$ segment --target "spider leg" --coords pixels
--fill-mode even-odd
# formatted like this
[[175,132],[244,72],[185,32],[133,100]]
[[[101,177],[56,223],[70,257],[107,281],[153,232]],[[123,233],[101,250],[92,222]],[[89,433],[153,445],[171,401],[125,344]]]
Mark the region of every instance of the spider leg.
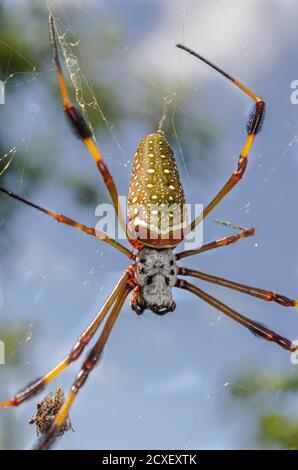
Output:
[[193,230],[219,203],[234,187],[241,179],[246,169],[248,155],[257,133],[261,131],[261,129],[265,113],[265,103],[262,99],[247,88],[238,81],[221,69],[197,53],[185,46],[177,43],[177,47],[184,50],[202,61],[229,80],[252,99],[255,101],[255,106],[249,117],[247,125],[247,137],[238,160],[237,169],[234,171],[229,179],[212,200],[204,209],[198,217],[194,219],[188,228],[188,232]]
[[59,57],[57,45],[56,35],[53,18],[50,14],[49,19],[49,30],[53,56],[57,69],[58,80],[62,102],[66,115],[79,138],[81,139],[89,151],[95,161],[110,195],[117,215],[120,223],[125,233],[126,233],[126,223],[119,204],[118,197],[118,193],[112,177],[97,145],[90,129],[86,121],[81,113],[71,102],[67,89]]
[[261,337],[268,341],[273,342],[285,349],[289,351],[294,352],[298,351],[298,348],[288,339],[282,336],[260,323],[254,321],[244,316],[212,296],[208,294],[194,285],[184,280],[178,279],[176,286],[177,287],[184,289],[194,294],[215,308],[231,318],[243,326],[248,329],[257,336]]
[[248,228],[237,234],[222,238],[201,246],[200,248],[192,250],[187,250],[176,254],[176,258],[177,260],[194,255],[220,247],[226,246],[237,242],[242,239],[252,236],[256,233],[254,228]]
[[178,274],[185,276],[190,276],[208,282],[215,284],[238,291],[251,296],[267,301],[272,301],[277,303],[285,307],[298,307],[298,300],[293,300],[283,295],[266,290],[250,286],[245,285],[229,280],[194,270],[183,267],[178,267]]
[[50,448],[54,441],[58,431],[63,425],[68,415],[75,398],[99,359],[106,343],[120,312],[126,298],[131,290],[131,286],[126,286],[122,291],[115,303],[113,308],[107,320],[100,336],[96,343],[87,356],[82,365],[75,379],[68,395],[64,403],[60,409],[48,432],[46,434],[40,441],[37,448],[40,450],[46,450]]
[[130,258],[133,258],[133,253],[125,247],[115,240],[107,236],[106,234],[91,227],[88,227],[69,218],[63,215],[46,209],[34,203],[33,203],[19,195],[0,186],[0,192],[1,192],[31,207],[51,217],[59,222],[80,230],[91,236],[93,236],[107,243],[115,248]]
[[15,407],[32,397],[44,389],[45,386],[53,380],[73,362],[77,360],[100,326],[102,322],[111,308],[115,303],[118,297],[122,295],[126,288],[127,282],[130,276],[125,272],[119,280],[113,291],[95,317],[78,339],[68,355],[57,365],[42,377],[34,381],[7,401],[0,402],[0,408],[11,407]]

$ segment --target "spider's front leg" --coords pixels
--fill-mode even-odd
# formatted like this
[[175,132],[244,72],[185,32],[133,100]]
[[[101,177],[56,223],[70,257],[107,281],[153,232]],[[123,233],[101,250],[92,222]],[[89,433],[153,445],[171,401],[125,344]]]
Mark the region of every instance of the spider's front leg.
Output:
[[199,54],[185,46],[177,43],[177,47],[184,50],[199,59],[222,75],[230,81],[242,91],[255,101],[255,105],[249,117],[246,128],[248,134],[238,160],[237,168],[225,184],[197,218],[192,222],[188,228],[188,232],[192,231],[219,203],[234,187],[242,178],[246,169],[248,156],[256,135],[261,131],[263,121],[265,114],[265,102],[257,95],[244,86],[244,85],[224,71]]
[[192,250],[187,250],[180,252],[176,254],[176,259],[179,260],[183,258],[191,256],[202,253],[206,251],[212,250],[216,248],[224,247],[237,242],[242,239],[256,235],[255,234],[255,229],[251,227],[243,230],[239,233],[225,237],[203,245],[199,248]]
[[101,174],[112,200],[116,214],[123,230],[126,234],[126,222],[119,203],[117,189],[113,179],[98,147],[88,124],[80,111],[72,103],[70,99],[65,81],[61,64],[59,58],[56,35],[53,18],[50,14],[48,23],[53,56],[56,66],[60,93],[64,110],[69,121],[75,132],[85,145],[88,150],[95,161],[97,167]]

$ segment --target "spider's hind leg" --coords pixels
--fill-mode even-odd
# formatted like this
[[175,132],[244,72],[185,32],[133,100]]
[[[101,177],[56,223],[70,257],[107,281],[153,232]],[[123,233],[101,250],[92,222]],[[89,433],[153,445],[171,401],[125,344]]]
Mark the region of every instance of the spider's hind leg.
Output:
[[63,372],[70,364],[78,359],[106,317],[109,311],[115,303],[128,284],[129,279],[129,275],[126,271],[121,277],[110,295],[95,317],[81,335],[66,357],[46,374],[30,383],[23,389],[6,401],[0,401],[0,408],[16,407],[17,406],[31,398],[40,392],[51,382]]
[[101,333],[97,341],[88,354],[83,363],[78,373],[64,402],[46,434],[38,443],[37,449],[42,450],[48,450],[54,442],[56,437],[68,416],[69,412],[78,393],[85,383],[90,373],[92,372],[100,357],[121,310],[125,300],[128,294],[131,289],[129,285],[126,284],[119,294],[119,295],[112,309]]

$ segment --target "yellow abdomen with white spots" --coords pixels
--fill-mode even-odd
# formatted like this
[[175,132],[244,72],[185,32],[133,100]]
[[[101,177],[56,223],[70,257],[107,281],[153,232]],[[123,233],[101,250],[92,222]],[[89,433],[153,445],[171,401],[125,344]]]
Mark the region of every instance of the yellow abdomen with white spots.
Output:
[[144,245],[159,248],[174,247],[183,239],[187,226],[187,218],[184,193],[175,160],[174,153],[161,130],[145,137],[138,146],[133,162],[128,201],[129,228],[128,232],[130,240],[137,240]]

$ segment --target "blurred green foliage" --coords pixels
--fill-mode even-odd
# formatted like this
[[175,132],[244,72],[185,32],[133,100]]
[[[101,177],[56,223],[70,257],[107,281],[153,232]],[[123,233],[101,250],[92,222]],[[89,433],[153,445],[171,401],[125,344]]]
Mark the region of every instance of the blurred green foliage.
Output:
[[[52,113],[51,126],[41,137],[33,129],[32,142],[42,142],[42,146],[30,145],[28,158],[26,144],[18,145],[17,152],[6,172],[1,173],[8,160],[2,157],[14,146],[18,144],[7,129],[11,130],[18,112],[17,107],[0,107],[0,174],[1,185],[17,192],[21,185],[22,194],[30,199],[30,195],[39,186],[53,182],[58,191],[60,187],[66,186],[72,193],[74,205],[78,203],[92,207],[101,195],[85,175],[80,173],[70,165],[66,172],[60,172],[53,165],[51,155],[53,144],[58,140],[65,143],[67,138],[75,138],[70,135],[60,135],[61,130],[55,126],[55,115],[47,109],[47,101],[55,102],[59,108],[60,100],[57,79],[51,54],[47,28],[47,11],[42,1],[39,7],[33,0],[30,9],[23,15],[10,8],[4,8],[0,1],[0,79],[5,82],[6,95],[12,98],[31,92],[30,84],[38,78],[41,89],[44,87],[50,95],[41,104],[44,108],[44,113]],[[82,91],[88,117],[96,134],[100,132],[107,136],[109,132],[109,124],[117,132],[130,127],[132,133],[141,120],[150,133],[156,129],[157,124],[162,115],[164,92],[148,86],[150,79],[147,69],[146,84],[140,76],[140,83],[145,86],[147,101],[146,112],[140,118],[140,110],[133,103],[127,108],[118,89],[120,74],[117,62],[118,46],[109,34],[104,40],[98,41],[98,32],[94,26],[94,41],[88,36],[88,43],[84,43],[82,48],[76,45],[78,37],[67,31],[67,43],[74,55],[78,57],[80,66],[83,72]],[[168,133],[170,142],[176,144],[175,151],[179,160],[179,146],[177,142],[181,143],[186,162],[194,177],[205,179],[205,170],[211,175],[215,161],[210,159],[213,140],[210,134],[194,119],[185,118],[180,109],[188,106],[190,98],[184,91],[174,104],[170,107],[164,128]],[[0,339],[5,342],[7,362],[17,371],[18,363],[18,345],[25,343],[24,331],[18,329],[14,331],[4,330],[1,324]],[[0,448],[6,449],[18,447],[22,436],[15,423],[13,412],[1,416]],[[7,222],[20,204],[6,197],[0,196],[0,257],[9,254],[5,230],[8,226]],[[83,23],[78,12],[76,32],[91,29],[87,17]],[[5,366],[0,380],[1,398],[7,396]],[[61,60],[71,96],[74,97],[74,91],[60,50]],[[112,68],[117,71],[113,82],[106,71]],[[99,73],[93,63],[96,59],[104,73]],[[118,35],[124,34],[121,28],[121,18],[116,30]],[[93,98],[95,97],[108,123],[103,118]],[[175,89],[175,76],[172,83],[167,84],[168,89]],[[57,11],[56,22],[65,17]],[[125,155],[126,161],[131,160],[132,155]],[[84,47],[92,49],[84,55]],[[129,165],[125,177],[129,180]],[[70,151],[65,144],[65,155]],[[0,316],[5,317],[6,312],[1,311]],[[83,145],[78,142],[79,146],[85,151]],[[88,75],[88,83],[84,80]],[[65,26],[60,22],[59,27]]]
[[[20,328],[13,330],[4,329],[1,325],[0,334],[0,340],[5,344],[5,364],[0,365],[0,369],[1,373],[0,378],[1,399],[7,399],[9,392],[6,383],[6,373],[11,372],[13,367],[16,371],[20,358],[19,351],[19,347],[24,341],[26,333],[25,328]],[[13,413],[9,412],[3,412],[2,409],[0,432],[0,449],[10,449],[17,448],[21,437],[17,427]],[[9,372],[8,369],[8,363],[9,365]]]
[[260,430],[259,441],[265,443],[276,443],[280,447],[290,450],[298,450],[298,417],[296,420],[291,418],[272,413],[265,415],[260,418]]
[[[53,64],[47,28],[47,14],[45,10],[32,4],[32,16],[30,20],[30,35],[26,27],[26,22],[22,23],[20,16],[13,15],[12,11],[7,9],[4,14],[4,7],[0,3],[0,22],[1,26],[0,49],[0,78],[5,84],[6,94],[11,96],[23,88],[40,74],[52,67],[53,71],[51,79],[51,92],[55,100],[60,104],[60,98],[57,80]],[[45,141],[43,160],[38,155],[30,154],[30,158],[25,158],[25,145],[17,149],[17,158],[13,158],[11,164],[7,170],[1,174],[7,162],[3,157],[16,142],[8,142],[4,128],[11,125],[3,109],[1,109],[0,150],[0,164],[1,184],[13,188],[17,186],[20,176],[20,172],[24,171],[23,193],[28,195],[37,184],[41,184],[43,180],[55,179],[57,175],[50,164],[50,148]],[[91,87],[82,81],[82,93],[84,101],[89,104],[86,108],[89,120],[94,130],[101,128],[106,128],[106,124],[101,117],[94,103],[94,95],[103,110],[108,110],[109,119],[115,126],[124,115],[120,103],[116,106],[109,107],[110,103],[116,103],[116,98],[112,87],[107,84],[93,83]],[[98,201],[98,193],[88,182],[83,175],[79,178],[76,174],[73,178],[65,176],[65,185],[67,178],[71,181],[75,198],[83,204],[90,204]],[[0,216],[5,219],[16,206],[8,201],[0,206]],[[78,39],[68,32],[66,42],[71,43]],[[72,94],[72,87],[64,64],[65,75]],[[78,51],[75,47],[69,46],[74,54],[79,55]],[[58,135],[53,122],[52,136]],[[34,135],[34,140],[40,137]]]
[[[55,102],[60,103],[59,91],[47,32],[47,13],[45,9],[32,3],[30,22],[0,5],[1,36],[0,41],[0,77],[6,84],[6,93],[12,95],[22,90],[26,93],[26,84],[38,77],[41,84],[48,86]],[[83,73],[78,78],[81,89],[79,94],[86,105],[85,109],[88,119],[96,133],[100,131],[107,135],[109,131],[107,125],[114,129],[121,128],[122,123],[130,122],[132,126],[140,121],[140,110],[134,106],[126,107],[117,88],[117,81],[109,79],[107,71],[112,66],[117,67],[117,43],[108,35],[100,41],[94,28],[94,46],[91,38],[81,43],[71,30],[67,30],[58,14],[56,20],[60,31],[63,27],[66,32],[66,40],[70,53],[79,60],[78,64]],[[98,201],[98,188],[92,188],[91,184],[84,176],[69,172],[65,177],[57,174],[51,164],[51,141],[58,135],[53,118],[53,127],[46,136],[31,135],[33,139],[45,139],[42,160],[30,147],[30,158],[25,158],[26,146],[17,149],[17,154],[9,168],[1,177],[1,184],[13,189],[18,185],[20,172],[24,173],[21,191],[29,197],[32,189],[46,181],[52,180],[65,186],[70,181],[70,187],[76,200],[85,205],[93,204]],[[174,147],[177,135],[183,151],[183,156],[187,165],[197,178],[205,180],[207,171],[210,178],[215,168],[216,157],[210,151],[213,145],[213,139],[210,133],[193,119],[186,119],[179,107],[187,108],[191,100],[186,91],[180,90],[177,99],[177,109],[175,103],[170,109],[164,126]],[[155,129],[162,112],[164,95],[162,90],[147,86],[151,79],[147,72],[145,86],[148,105],[143,120],[147,122],[148,132]],[[16,142],[7,140],[5,126],[12,124],[3,113],[0,134],[0,173],[3,166],[1,158]],[[0,216],[6,218],[16,205],[7,203],[0,205]],[[74,97],[74,91],[60,50],[61,60],[71,95]],[[88,43],[100,65],[101,74],[93,64],[93,58],[91,53],[84,54],[88,48]],[[172,83],[167,84],[168,89],[174,89],[175,76]],[[88,27],[88,22],[81,24],[82,32]],[[179,146],[176,141],[176,153],[179,160]],[[125,155],[126,159],[131,159],[132,155]],[[107,122],[102,118],[101,111],[103,112]],[[129,178],[129,171],[127,171],[127,181]],[[142,76],[139,83],[143,83]]]
[[[24,34],[24,30],[20,26],[21,18],[15,15],[9,14],[6,9],[4,13],[4,6],[0,4],[0,21],[1,27],[0,50],[0,73],[1,77],[7,76],[11,73],[27,73],[32,74],[32,65],[40,62],[46,52],[46,46],[45,41],[40,40],[36,42],[37,31],[31,31],[30,35]],[[35,21],[35,25],[37,28],[37,24]]]
[[3,330],[1,327],[0,334],[0,340],[4,343],[5,347],[5,362],[12,364],[17,365],[19,360],[18,346],[24,342],[25,330],[21,328],[16,330]]
[[261,392],[272,392],[281,391],[281,390],[285,392],[290,391],[294,391],[298,389],[298,375],[281,376],[277,374],[276,376],[270,375],[261,375],[253,371],[248,371],[245,375],[238,377],[236,381],[233,385],[232,390],[233,395],[240,398],[244,398],[255,395]]
[[[282,414],[278,414],[272,408],[277,397],[286,405],[288,398],[293,402],[297,402],[298,382],[298,374],[296,373],[270,375],[265,373],[261,374],[255,371],[249,371],[235,379],[231,391],[233,397],[240,399],[251,408],[255,415],[258,425],[258,431],[255,437],[257,442],[261,445],[277,448],[292,449],[298,449],[298,412],[296,419],[292,414],[290,417],[286,411]],[[267,406],[270,409],[266,410]]]

